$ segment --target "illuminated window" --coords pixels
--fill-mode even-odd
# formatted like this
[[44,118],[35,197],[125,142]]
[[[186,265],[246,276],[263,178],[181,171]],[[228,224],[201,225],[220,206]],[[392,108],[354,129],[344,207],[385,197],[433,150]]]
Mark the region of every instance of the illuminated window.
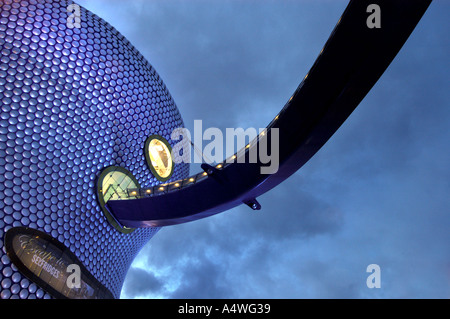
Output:
[[158,180],[162,181],[166,181],[172,176],[174,165],[171,154],[172,149],[170,145],[167,140],[160,136],[152,135],[146,140],[145,147],[145,154],[147,162],[153,174]]
[[104,205],[110,200],[124,200],[137,198],[138,192],[135,190],[141,188],[138,182],[131,172],[121,167],[111,166],[102,171],[97,181],[98,199],[103,212],[112,226],[123,233],[131,233],[134,229],[123,227],[112,217]]
[[[114,298],[111,292],[104,286],[89,272],[78,258],[65,245],[49,235],[35,229],[20,227],[15,227],[10,229],[6,232],[4,245],[8,256],[13,263],[23,274],[56,298],[83,299],[110,299]],[[73,282],[72,277],[78,275],[78,286],[69,285]]]

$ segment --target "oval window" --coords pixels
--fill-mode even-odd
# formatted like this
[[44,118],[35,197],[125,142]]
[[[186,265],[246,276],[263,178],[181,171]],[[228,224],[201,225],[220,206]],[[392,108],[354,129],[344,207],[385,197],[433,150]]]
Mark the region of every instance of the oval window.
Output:
[[104,205],[110,200],[124,200],[137,198],[137,192],[136,190],[141,188],[139,183],[132,173],[121,167],[111,166],[104,169],[101,173],[97,181],[97,193],[99,202],[103,212],[110,223],[114,228],[123,233],[131,233],[134,229],[121,226],[109,212]]
[[152,135],[146,140],[145,147],[145,154],[147,162],[153,174],[158,180],[162,181],[166,181],[173,175],[174,165],[171,154],[172,149],[170,145],[167,140],[160,136],[156,135]]

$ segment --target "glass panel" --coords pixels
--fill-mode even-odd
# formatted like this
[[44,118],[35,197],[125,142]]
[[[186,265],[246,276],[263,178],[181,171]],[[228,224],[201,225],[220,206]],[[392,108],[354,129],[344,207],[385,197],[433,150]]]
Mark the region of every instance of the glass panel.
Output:
[[139,191],[133,192],[130,190],[139,190],[140,186],[139,183],[132,173],[122,167],[112,166],[104,169],[100,175],[97,182],[98,200],[104,214],[112,226],[122,233],[131,233],[134,229],[123,227],[120,225],[108,211],[105,206],[109,200],[122,200],[135,199],[139,197]]
[[149,153],[152,165],[158,175],[163,178],[167,178],[171,173],[173,164],[170,152],[168,148],[164,143],[157,139],[153,139],[149,145]]
[[163,181],[167,181],[172,175],[174,169],[174,165],[171,153],[171,147],[167,140],[160,136],[156,135],[151,135],[147,140],[145,144],[145,155],[149,166],[152,172],[158,180]]

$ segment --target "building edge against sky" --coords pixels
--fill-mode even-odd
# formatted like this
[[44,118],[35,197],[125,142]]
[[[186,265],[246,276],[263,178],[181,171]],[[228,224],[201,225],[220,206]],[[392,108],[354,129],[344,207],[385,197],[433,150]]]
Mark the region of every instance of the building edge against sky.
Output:
[[[144,188],[161,183],[152,173],[144,152],[144,145],[148,136],[158,136],[170,142],[170,132],[184,125],[177,107],[162,80],[145,58],[114,28],[96,15],[80,7],[80,28],[68,25],[68,7],[73,1],[43,0],[16,1],[0,0],[0,98],[2,105],[0,124],[0,237],[2,247],[0,269],[1,298],[49,298],[70,296],[61,285],[69,273],[65,273],[68,264],[80,264],[82,271],[82,288],[70,292],[79,298],[119,297],[124,278],[133,259],[142,246],[157,232],[159,228],[135,229],[113,227],[98,202],[98,178],[108,170],[116,173],[104,179],[120,176],[110,186],[124,185],[127,180],[134,181]],[[189,172],[189,164],[176,164],[167,180],[185,178]],[[53,275],[36,281],[36,273]],[[119,191],[113,188],[113,196],[120,196]],[[24,258],[33,253],[32,258]],[[48,263],[41,256],[46,256]]]

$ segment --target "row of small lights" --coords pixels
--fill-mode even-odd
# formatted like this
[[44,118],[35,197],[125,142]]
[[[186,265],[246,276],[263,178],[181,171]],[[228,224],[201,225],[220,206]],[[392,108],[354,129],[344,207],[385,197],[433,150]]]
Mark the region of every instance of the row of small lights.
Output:
[[[186,179],[181,181],[177,181],[169,184],[162,184],[162,185],[149,188],[145,188],[141,189],[144,190],[143,195],[151,195],[155,193],[159,194],[163,193],[172,186],[178,190],[184,183],[184,186],[189,186],[193,184],[200,177],[207,177],[209,173],[205,172],[190,177]],[[140,192],[139,190],[132,189],[128,192],[129,196],[138,196]],[[227,164],[220,163],[215,166],[216,169],[222,169]],[[235,155],[231,156],[227,162],[234,161],[237,157],[236,153]],[[246,145],[245,149],[250,149],[251,143]],[[157,192],[151,190],[156,188]],[[262,137],[266,133],[262,132]]]
[[[198,174],[193,177],[192,176],[184,180],[175,182],[168,184],[164,184],[150,188],[144,188],[144,195],[151,195],[155,193],[155,192],[151,190],[156,188],[158,192],[156,193],[159,194],[164,193],[166,189],[168,189],[172,186],[177,189],[179,189],[183,183],[186,186],[190,186],[195,182],[198,177],[207,177],[209,173],[205,172],[201,172],[203,173]],[[140,192],[139,190],[131,189],[128,196],[137,196]],[[215,166],[216,169],[222,169],[226,164],[220,163]],[[237,157],[236,153],[235,155],[231,156],[227,162],[234,161]],[[245,150],[251,147],[251,143],[246,145]],[[261,136],[265,136],[264,130],[261,134]]]
[[[177,189],[181,187],[182,184],[186,184],[185,186],[191,185],[196,181],[196,177],[190,177],[182,181],[179,181],[168,184],[164,184],[150,188],[143,188],[143,195],[150,195],[155,194],[153,193],[159,194],[164,192],[172,186]],[[129,196],[138,196],[139,192],[138,190],[132,189],[129,193]],[[198,179],[198,176],[202,177],[208,175],[207,172],[206,172],[196,175]],[[223,166],[220,164],[215,167],[219,169]]]
[[[205,172],[201,173],[190,177],[186,179],[181,181],[177,181],[169,184],[164,184],[150,188],[143,188],[144,192],[144,195],[151,195],[156,192],[151,190],[157,188],[157,194],[162,194],[173,185],[175,189],[179,189],[184,183],[186,187],[187,186],[193,185],[198,177],[207,177],[209,173]],[[128,196],[137,196],[140,192],[139,190],[131,189]],[[226,162],[234,161],[238,156],[235,154],[229,158]],[[254,142],[251,142],[245,146],[244,151],[250,148]],[[222,163],[215,166],[216,169],[221,169],[225,166]],[[274,118],[272,123],[278,120],[279,114]],[[265,136],[265,130],[260,133],[260,137]],[[289,100],[290,103],[293,97],[293,96]]]

